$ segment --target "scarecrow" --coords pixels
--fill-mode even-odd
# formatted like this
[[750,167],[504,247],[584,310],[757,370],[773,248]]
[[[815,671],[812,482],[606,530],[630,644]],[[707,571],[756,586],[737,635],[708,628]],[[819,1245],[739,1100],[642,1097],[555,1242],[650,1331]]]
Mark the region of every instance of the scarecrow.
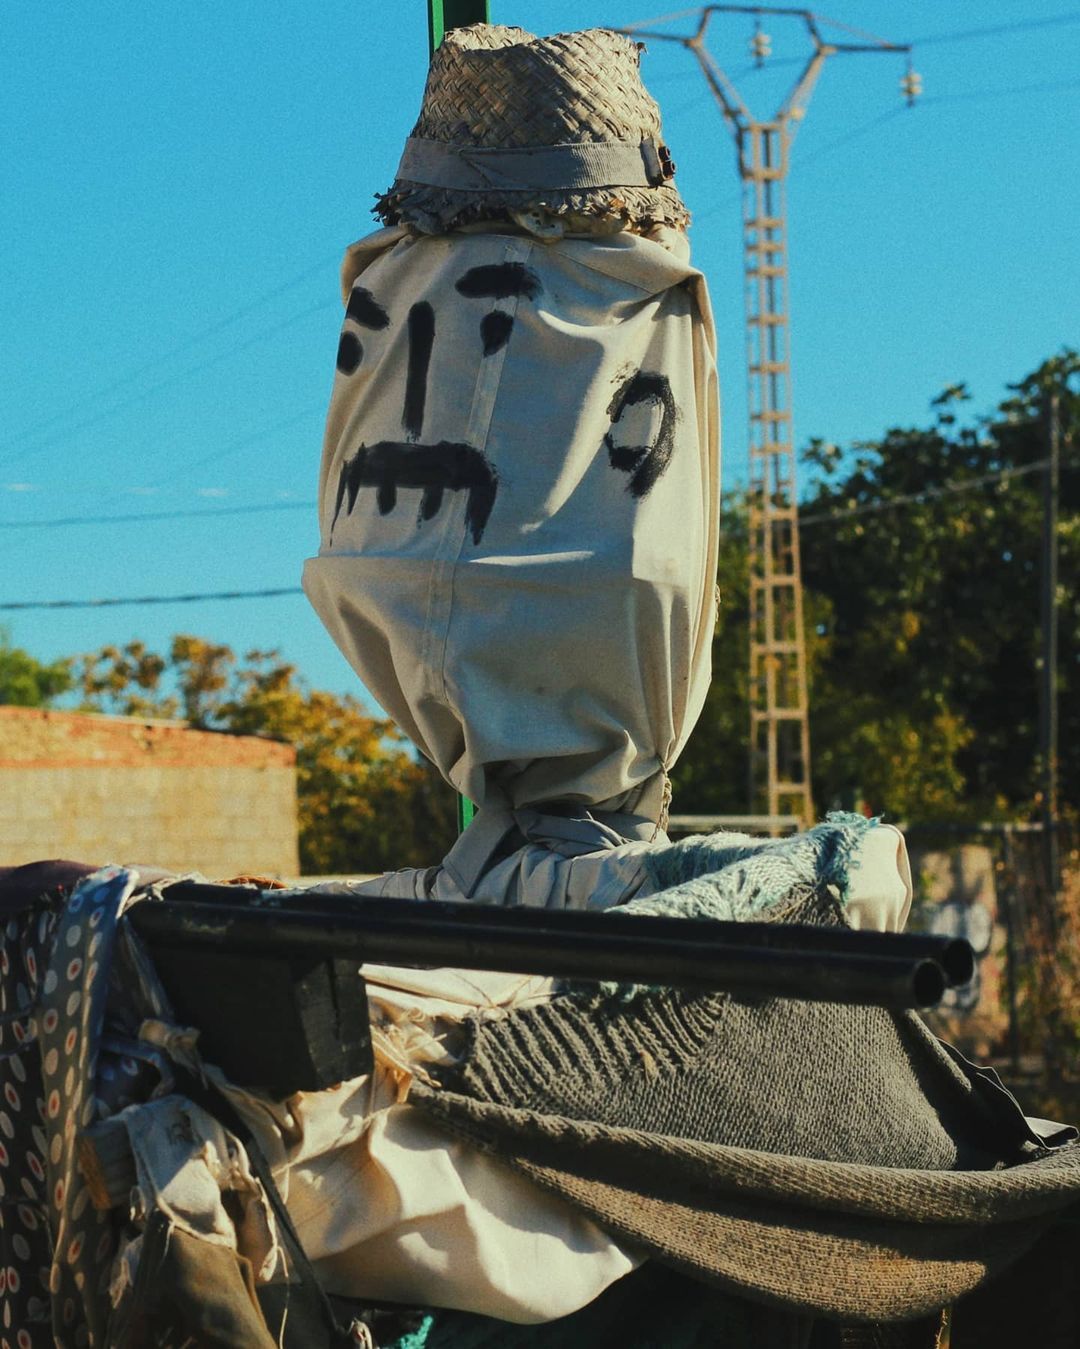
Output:
[[[118,867],[41,864],[0,880],[0,1341],[0,1345],[465,1349],[627,1344],[646,1349],[932,1345],[943,1307],[1031,1249],[1046,1270],[1047,1233],[1080,1192],[1075,1131],[1027,1119],[996,1082],[935,1041],[913,1014],[871,1005],[653,987],[587,988],[536,975],[352,964],[317,1010],[333,1030],[343,1006],[370,1002],[370,1069],[277,1092],[214,1059],[212,1026],[176,1012],[201,991],[167,979],[178,952],[150,938],[184,882]],[[900,929],[912,896],[902,838],[869,820],[835,819],[791,840],[666,840],[668,774],[703,705],[713,624],[719,455],[713,332],[703,277],[689,265],[684,210],[634,43],[602,30],[545,38],[480,24],[451,32],[434,57],[420,118],[378,211],[386,227],[347,252],[344,320],[320,479],[321,550],[305,569],[306,591],[358,675],[478,814],[440,866],[292,896],[294,909],[325,904],[329,924],[366,895],[622,912],[558,916],[619,931],[658,915]],[[216,897],[202,936],[226,930],[237,896],[190,885]],[[991,1302],[968,1317],[967,1349],[1002,1310]],[[238,906],[265,914],[288,896],[257,889]],[[253,997],[267,995],[242,949]],[[290,991],[311,1012],[313,982]],[[341,1033],[369,1029],[365,1007]]]
[[[393,183],[375,205],[387,227],[348,249],[342,274],[346,309],[320,475],[321,550],[305,567],[304,587],[327,628],[368,689],[454,788],[479,808],[475,818],[440,867],[397,872],[352,889],[402,897],[601,910],[657,889],[649,861],[667,849],[668,774],[700,714],[708,686],[715,615],[720,453],[714,329],[704,277],[689,263],[688,213],[678,191],[656,104],[640,81],[640,45],[606,29],[535,38],[518,28],[476,25],[452,30],[433,56],[422,108]],[[862,890],[878,896],[873,912],[851,908],[864,925],[899,929],[911,898],[902,838],[892,829],[866,839]]]
[[346,309],[320,478],[321,550],[305,569],[305,589],[333,637],[370,691],[451,784],[479,808],[476,819],[437,875],[400,873],[381,883],[383,893],[560,906],[609,903],[636,893],[642,848],[662,840],[670,770],[700,711],[709,681],[718,511],[719,435],[713,328],[704,278],[690,264],[684,207],[654,101],[640,82],[638,45],[604,29],[537,39],[516,28],[481,25],[451,31],[433,57],[422,109],[393,184],[375,208],[388,227],[348,249],[343,276]]

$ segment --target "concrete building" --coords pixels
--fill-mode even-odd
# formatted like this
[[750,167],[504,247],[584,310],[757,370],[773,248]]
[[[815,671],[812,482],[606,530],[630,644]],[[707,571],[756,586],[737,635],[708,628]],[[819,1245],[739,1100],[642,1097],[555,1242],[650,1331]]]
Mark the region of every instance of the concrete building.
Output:
[[273,876],[294,876],[298,873],[295,752],[291,746],[264,739],[190,729],[185,723],[0,706],[0,866],[59,857],[95,863],[146,863],[177,871],[198,870],[212,880],[249,872]]

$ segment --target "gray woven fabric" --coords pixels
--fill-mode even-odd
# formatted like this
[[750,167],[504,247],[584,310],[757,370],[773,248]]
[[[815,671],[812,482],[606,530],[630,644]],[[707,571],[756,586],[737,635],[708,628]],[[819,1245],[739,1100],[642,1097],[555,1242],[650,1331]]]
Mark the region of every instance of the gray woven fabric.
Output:
[[[798,1311],[858,1320],[901,1320],[924,1315],[957,1298],[1024,1252],[1061,1210],[1080,1201],[1080,1146],[1048,1150],[1036,1143],[1015,1103],[994,1080],[952,1057],[913,1015],[868,1008],[654,992],[627,1003],[574,997],[474,1026],[466,1061],[436,1090],[418,1087],[411,1098],[447,1128],[502,1156],[518,1170],[582,1208],[620,1238],[638,1243],[660,1260],[713,1284]],[[804,897],[790,919],[838,921],[838,902],[822,892]]]

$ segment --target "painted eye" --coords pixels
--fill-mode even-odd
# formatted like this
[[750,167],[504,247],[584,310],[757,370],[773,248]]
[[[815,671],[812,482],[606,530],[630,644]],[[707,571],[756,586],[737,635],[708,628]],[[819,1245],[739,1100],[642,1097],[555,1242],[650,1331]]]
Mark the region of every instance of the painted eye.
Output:
[[482,265],[471,268],[455,284],[455,289],[466,298],[484,298],[505,299],[515,296],[536,299],[543,289],[542,283],[536,273],[520,262],[491,265]]
[[[455,284],[455,289],[465,298],[502,300],[513,298],[536,299],[543,289],[539,276],[521,262],[471,267]],[[506,345],[513,329],[514,315],[498,310],[494,310],[483,317],[480,328],[484,357],[493,355]]]
[[363,355],[363,347],[358,337],[350,332],[344,332],[341,336],[337,352],[336,367],[342,374],[349,375],[353,374],[360,365]]
[[[365,288],[356,285],[350,294],[346,310],[346,322],[351,321],[360,327],[376,330],[385,329],[389,324],[389,314]],[[338,371],[347,376],[355,373],[363,359],[363,346],[358,335],[347,329],[340,337],[336,362]]]
[[[627,489],[635,498],[646,497],[666,470],[672,457],[674,432],[678,414],[669,381],[665,375],[654,372],[639,371],[620,384],[608,408],[612,428],[604,437],[611,467],[628,475]],[[660,423],[653,440],[646,444],[623,444],[616,441],[614,431],[629,411],[639,406],[652,406],[660,409]]]
[[484,356],[490,356],[500,350],[508,341],[513,328],[513,317],[509,314],[496,310],[484,316],[481,322],[481,333]]

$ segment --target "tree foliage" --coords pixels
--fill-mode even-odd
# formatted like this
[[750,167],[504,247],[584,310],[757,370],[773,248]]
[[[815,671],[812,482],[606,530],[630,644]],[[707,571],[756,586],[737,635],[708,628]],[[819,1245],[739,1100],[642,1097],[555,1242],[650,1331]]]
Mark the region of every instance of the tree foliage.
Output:
[[453,839],[453,794],[427,765],[416,762],[406,750],[404,739],[389,721],[370,717],[356,699],[307,688],[293,667],[274,652],[251,651],[240,661],[231,648],[183,633],[174,637],[167,657],[148,650],[141,642],[106,647],[79,660],[78,674],[86,708],[122,715],[182,717],[196,728],[282,739],[296,748],[300,860],[304,873],[355,873],[437,863]]
[[0,628],[0,703],[26,707],[44,707],[69,690],[73,683],[71,661],[62,659],[51,663],[40,662],[24,650],[11,644],[9,634]]
[[[1058,532],[1061,577],[1076,576],[1080,557],[1080,477],[1071,449],[1080,414],[1076,382],[1080,362],[1073,352],[1048,361],[1022,381],[994,414],[962,426],[956,408],[967,392],[958,385],[936,400],[936,425],[924,430],[890,430],[880,442],[859,447],[852,471],[824,473],[804,513],[809,517],[848,511],[805,530],[804,573],[807,586],[831,599],[824,697],[818,696],[817,742],[828,749],[821,765],[826,791],[859,784],[874,805],[887,805],[910,818],[1025,810],[1039,792],[1038,712],[1041,651],[1040,600],[1047,395],[1058,393],[1064,445]],[[1075,592],[1058,591],[1062,793],[1073,802],[1080,800],[1080,708],[1075,697],[1080,625]],[[922,760],[914,795],[903,793],[914,754]]]
[[[1039,605],[1047,397],[1057,392],[1063,441],[1059,526],[1059,693],[1062,799],[1080,806],[1080,596],[1067,579],[1080,574],[1080,481],[1075,446],[1080,414],[1077,354],[1067,352],[1044,363],[990,416],[965,420],[960,413],[968,391],[957,384],[935,400],[931,427],[890,430],[878,441],[857,445],[849,455],[816,441],[803,456],[816,477],[801,510],[815,801],[819,809],[858,802],[912,821],[1022,812],[1032,808],[1039,790],[1038,688],[1041,647]],[[734,502],[726,520],[720,575],[722,609],[713,651],[716,675],[704,716],[676,773],[676,810],[746,811],[747,623],[745,511]]]

